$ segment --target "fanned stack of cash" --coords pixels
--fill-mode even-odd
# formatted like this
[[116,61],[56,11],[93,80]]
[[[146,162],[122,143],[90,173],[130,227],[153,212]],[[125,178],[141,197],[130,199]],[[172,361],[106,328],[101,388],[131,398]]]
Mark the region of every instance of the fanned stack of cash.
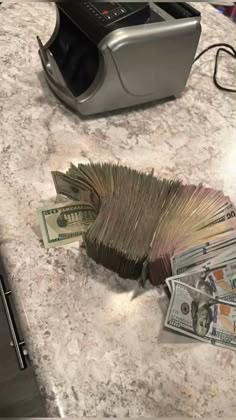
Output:
[[153,285],[158,285],[164,283],[165,279],[173,274],[171,260],[174,255],[178,257],[180,252],[209,240],[217,240],[218,236],[235,229],[235,210],[229,198],[221,192],[199,185],[184,185],[180,182],[175,180],[159,179],[152,174],[146,174],[121,165],[104,164],[87,164],[71,165],[66,174],[59,172],[52,173],[57,193],[75,201],[46,209],[40,210],[41,227],[45,246],[53,246],[71,242],[82,235],[88,255],[98,263],[116,272],[123,278],[150,280]]
[[166,327],[206,342],[236,350],[236,232],[231,232],[220,236],[217,240],[210,241],[189,249],[172,257],[173,272],[175,275],[165,280],[171,294],[171,298],[165,323]]

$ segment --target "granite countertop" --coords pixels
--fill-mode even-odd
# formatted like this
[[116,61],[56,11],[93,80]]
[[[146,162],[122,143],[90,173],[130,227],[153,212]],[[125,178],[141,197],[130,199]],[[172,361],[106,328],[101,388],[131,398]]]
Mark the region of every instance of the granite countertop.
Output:
[[[181,99],[154,106],[146,106],[104,117],[83,120],[63,107],[50,91],[43,77],[35,39],[38,34],[45,43],[51,34],[55,23],[54,4],[35,2],[17,4],[9,3],[2,4],[0,10],[0,140],[1,144],[0,163],[0,224],[1,252],[15,297],[33,364],[35,368],[42,393],[45,397],[49,416],[233,416],[236,408],[235,396],[236,380],[236,353],[182,338],[163,330],[162,325],[167,302],[165,297],[152,287],[130,303],[130,293],[135,284],[131,281],[125,281],[91,261],[78,243],[62,248],[44,249],[41,242],[36,209],[55,202],[55,192],[50,170],[66,170],[70,163],[97,161],[120,162],[142,170],[156,169],[154,174],[171,178],[178,177],[187,182],[203,182],[228,193],[236,201],[235,175],[236,145],[236,96],[217,90],[212,83],[213,53],[206,55],[194,66],[186,89]],[[235,45],[235,26],[226,18],[219,14],[209,5],[197,4],[202,13],[202,36],[199,49],[215,42],[227,42]],[[225,83],[235,83],[235,63],[229,58],[221,59],[220,76]]]

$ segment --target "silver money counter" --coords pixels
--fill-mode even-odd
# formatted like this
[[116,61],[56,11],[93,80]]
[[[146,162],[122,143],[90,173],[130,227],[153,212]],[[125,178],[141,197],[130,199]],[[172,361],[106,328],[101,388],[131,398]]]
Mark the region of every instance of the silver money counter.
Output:
[[83,115],[89,115],[122,108],[170,97],[179,97],[186,85],[193,62],[201,31],[200,13],[186,3],[98,3],[71,1],[65,1],[55,4],[57,14],[56,27],[50,39],[44,46],[38,37],[40,55],[44,72],[49,85],[55,94],[68,106]]

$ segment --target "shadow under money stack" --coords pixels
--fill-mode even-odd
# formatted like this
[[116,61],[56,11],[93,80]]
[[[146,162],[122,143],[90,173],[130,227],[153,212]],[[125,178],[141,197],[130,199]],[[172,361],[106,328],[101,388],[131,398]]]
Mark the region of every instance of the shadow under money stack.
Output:
[[88,205],[89,218],[85,217],[86,225],[81,230],[88,255],[98,263],[115,272],[124,278],[149,280],[154,285],[162,284],[172,273],[171,260],[173,255],[197,244],[235,228],[235,223],[234,219],[227,220],[228,210],[231,204],[230,199],[221,192],[199,185],[184,185],[180,182],[175,180],[159,179],[152,174],[147,174],[122,166],[104,163],[100,164],[79,164],[77,168],[72,163],[66,174],[57,171],[52,173],[57,193],[64,195],[71,199]]

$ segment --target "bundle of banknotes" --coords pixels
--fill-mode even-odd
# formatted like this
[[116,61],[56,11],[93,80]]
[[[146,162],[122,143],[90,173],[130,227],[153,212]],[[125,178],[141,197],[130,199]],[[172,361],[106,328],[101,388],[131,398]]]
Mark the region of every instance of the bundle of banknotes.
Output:
[[[167,278],[174,274],[184,273],[185,269],[196,265],[198,261],[205,262],[211,257],[216,256],[217,244],[223,236],[232,233],[236,227],[235,209],[229,198],[219,191],[199,185],[183,185],[180,181],[157,178],[152,172],[147,174],[119,165],[91,163],[85,164],[71,165],[66,174],[58,171],[52,173],[57,194],[65,196],[71,201],[65,203],[57,204],[39,211],[43,239],[46,247],[61,245],[78,240],[81,235],[88,255],[98,263],[116,272],[123,278],[140,279],[143,284],[148,278],[153,285],[163,284]],[[203,255],[201,249],[202,243],[206,243]]]
[[210,241],[189,249],[181,253],[176,254],[172,259],[173,276],[166,279],[166,283],[171,294],[170,302],[165,322],[165,326],[169,328],[200,340],[206,342],[236,350],[236,232],[231,232],[220,236],[217,240]]

